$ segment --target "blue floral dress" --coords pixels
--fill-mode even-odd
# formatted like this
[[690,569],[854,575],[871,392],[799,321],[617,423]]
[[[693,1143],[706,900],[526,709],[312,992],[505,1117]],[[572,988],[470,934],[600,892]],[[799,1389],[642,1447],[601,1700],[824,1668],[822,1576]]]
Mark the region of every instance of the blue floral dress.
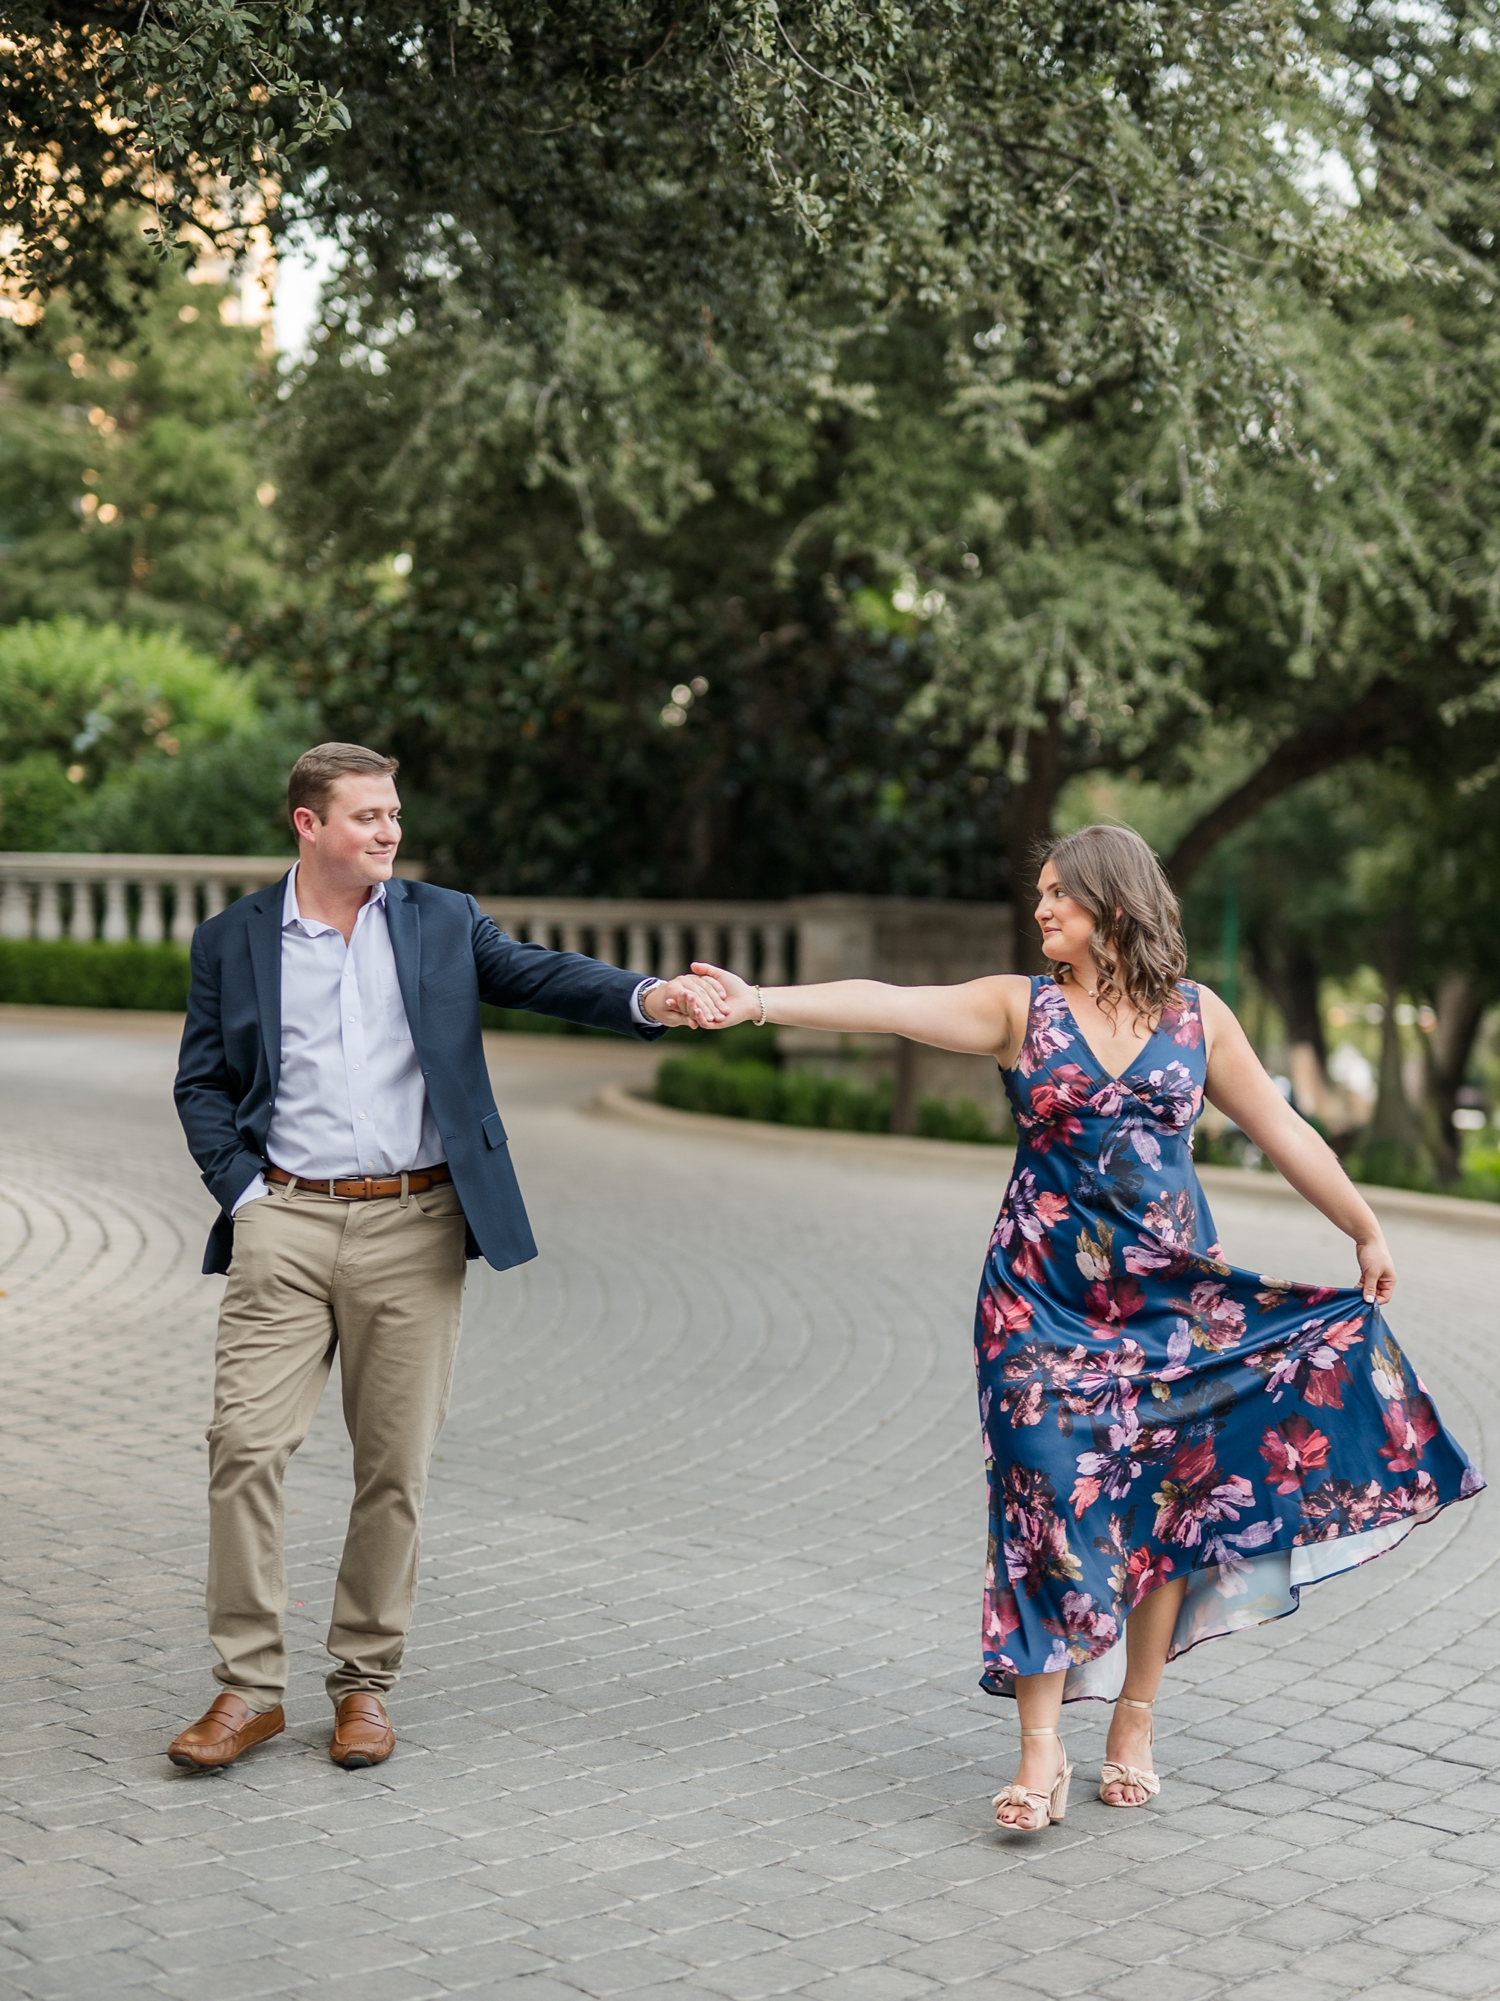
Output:
[[1202,1107],[1206,1059],[1197,988],[1185,981],[1128,1070],[1112,1079],[1092,1054],[1057,983],[1033,978],[1027,1038],[1006,1083],[1020,1138],[1016,1163],[991,1243],[977,1309],[976,1356],[989,1485],[990,1539],[983,1613],[984,1689],[1012,1695],[1015,1675],[1068,1669],[1065,1699],[1113,1698],[1123,1681],[1125,1616],[1159,1585],[1189,1579],[1170,1652],[1294,1611],[1300,1588],[1392,1548],[1414,1525],[1485,1484],[1444,1426],[1375,1307],[1354,1290],[1262,1278],[1224,1263],[1191,1157],[1191,1134]]

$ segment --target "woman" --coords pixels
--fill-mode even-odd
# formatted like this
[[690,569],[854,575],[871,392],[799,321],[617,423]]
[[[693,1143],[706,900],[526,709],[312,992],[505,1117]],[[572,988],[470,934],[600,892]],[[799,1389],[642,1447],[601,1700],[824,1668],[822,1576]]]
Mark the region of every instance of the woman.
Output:
[[[1018,1778],[994,1800],[998,1825],[1030,1833],[1064,1817],[1070,1771],[1058,1733],[1063,1700],[1116,1697],[1099,1794],[1112,1807],[1139,1807],[1160,1790],[1152,1763],[1151,1710],[1167,1660],[1201,1641],[1294,1611],[1299,1589],[1391,1548],[1416,1523],[1483,1487],[1387,1331],[1380,1309],[1394,1293],[1395,1270],[1378,1221],[1323,1140],[1289,1106],[1259,1063],[1231,1009],[1207,988],[1188,981],[1176,899],[1148,846],[1127,829],[1093,826],[1054,844],[1041,867],[1036,913],[1049,975],[988,977],[949,988],[897,988],[866,980],[763,990],[707,964],[730,998],[723,1026],[746,1020],[853,1033],[896,1033],[922,1043],[999,1058],[1020,1139],[981,1285],[975,1339],[990,1492],[990,1550],[983,1611],[984,1689],[1017,1698],[1022,1742]],[[1190,1153],[1204,1096],[1237,1124],[1300,1193],[1355,1242],[1361,1284],[1341,1290],[1257,1276],[1224,1263]]]

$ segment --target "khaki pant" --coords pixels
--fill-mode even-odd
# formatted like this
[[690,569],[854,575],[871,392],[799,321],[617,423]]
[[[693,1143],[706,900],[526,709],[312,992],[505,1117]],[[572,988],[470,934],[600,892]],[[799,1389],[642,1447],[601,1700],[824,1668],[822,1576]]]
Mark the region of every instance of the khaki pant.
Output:
[[281,1702],[287,1682],[282,1487],[286,1464],[306,1434],[338,1351],[355,1486],[327,1645],[337,1664],[326,1681],[333,1702],[358,1689],[385,1695],[397,1679],[415,1602],[421,1519],[429,1460],[446,1412],[458,1340],[465,1269],[465,1222],[455,1189],[448,1183],[407,1199],[343,1200],[281,1186],[240,1210],[217,1338],[214,1413],[208,1434],[210,1541],[207,1606],[217,1679],[261,1711]]

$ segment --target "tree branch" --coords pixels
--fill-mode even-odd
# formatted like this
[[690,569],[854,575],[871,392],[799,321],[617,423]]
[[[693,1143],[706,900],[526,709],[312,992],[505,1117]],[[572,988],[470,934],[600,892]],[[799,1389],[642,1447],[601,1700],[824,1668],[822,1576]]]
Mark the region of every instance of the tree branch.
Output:
[[1378,754],[1409,738],[1416,702],[1410,687],[1382,675],[1349,707],[1326,717],[1275,747],[1252,775],[1204,814],[1182,835],[1167,862],[1167,870],[1180,893],[1217,845],[1255,815],[1263,806],[1304,781],[1354,759]]

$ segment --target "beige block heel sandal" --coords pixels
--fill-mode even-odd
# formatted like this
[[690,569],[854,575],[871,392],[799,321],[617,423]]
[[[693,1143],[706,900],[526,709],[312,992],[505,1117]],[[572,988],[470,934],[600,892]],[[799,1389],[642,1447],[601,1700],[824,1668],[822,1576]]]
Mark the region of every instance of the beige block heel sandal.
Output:
[[[1049,1791],[1038,1791],[1013,1783],[996,1795],[993,1801],[997,1826],[1008,1832],[1038,1832],[1054,1822],[1061,1823],[1065,1817],[1073,1767],[1067,1761],[1064,1751],[1061,1770]],[[1001,1809],[1008,1806],[1023,1809],[1029,1816],[1027,1820],[1007,1821],[1000,1819]],[[1021,1730],[1022,1738],[1046,1735],[1058,1737],[1057,1729],[1049,1728]]]
[[[1131,1809],[1145,1805],[1148,1799],[1156,1797],[1160,1791],[1160,1779],[1153,1771],[1145,1771],[1107,1759],[1101,1766],[1100,1801],[1109,1806],[1124,1809]],[[1140,1790],[1146,1797],[1139,1800],[1110,1796],[1110,1790],[1120,1791],[1127,1787]],[[1154,1704],[1122,1696],[1117,1699],[1120,1704],[1150,1712]]]

